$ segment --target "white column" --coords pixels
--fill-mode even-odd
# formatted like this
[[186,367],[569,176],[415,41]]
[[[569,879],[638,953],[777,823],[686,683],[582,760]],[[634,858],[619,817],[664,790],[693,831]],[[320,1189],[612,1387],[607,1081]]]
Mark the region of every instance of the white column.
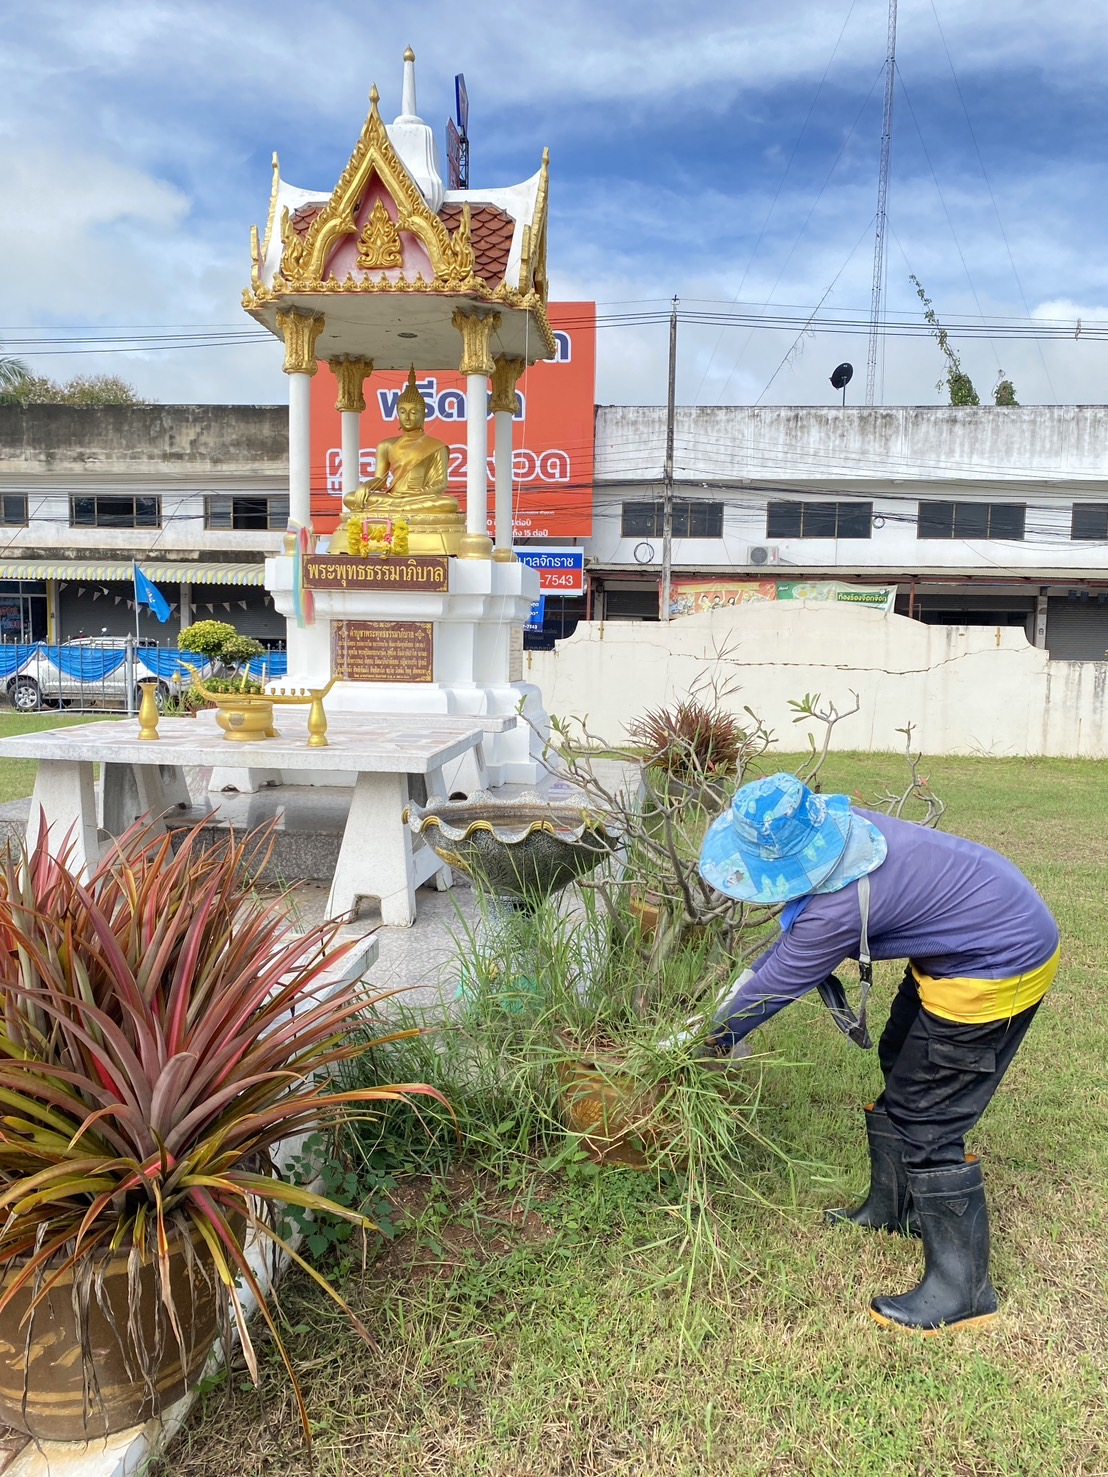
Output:
[[308,526],[311,520],[310,491],[311,448],[310,439],[310,397],[311,375],[295,372],[289,374],[289,515],[291,521],[302,526]]
[[490,340],[500,325],[500,313],[477,314],[455,309],[451,321],[462,337],[463,350],[459,367],[467,381],[467,531],[460,542],[459,556],[464,559],[490,559],[492,552],[492,544],[487,532],[488,380],[495,370],[490,350]]
[[342,469],[342,492],[345,497],[356,491],[360,483],[360,454],[361,448],[360,415],[366,408],[363,389],[364,382],[373,373],[373,361],[355,356],[339,356],[329,361],[338,389],[336,407],[341,419]]
[[514,386],[526,367],[523,360],[500,356],[494,359],[491,402],[495,426],[495,546],[492,557],[499,562],[513,562],[512,484],[513,420],[520,403]]
[[311,518],[310,499],[310,382],[317,370],[315,343],[324,326],[323,316],[291,309],[278,311],[276,322],[285,344],[284,371],[289,379],[289,520],[302,526],[309,526]]
[[344,497],[356,491],[360,481],[360,416],[357,411],[343,410],[341,414],[342,476],[342,490]]
[[471,538],[488,537],[487,495],[488,423],[487,419],[488,379],[485,374],[468,374],[467,379],[467,467],[466,486],[467,508],[466,517],[467,535]]
[[513,534],[512,491],[513,417],[511,412],[498,410],[494,412],[495,432],[495,544],[493,557],[499,561],[506,561],[512,559]]

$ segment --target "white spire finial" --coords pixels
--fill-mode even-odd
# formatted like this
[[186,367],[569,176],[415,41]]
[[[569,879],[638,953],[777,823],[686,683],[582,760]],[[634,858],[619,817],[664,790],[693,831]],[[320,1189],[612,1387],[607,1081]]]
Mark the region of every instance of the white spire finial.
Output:
[[404,69],[402,99],[402,112],[397,121],[402,119],[406,121],[418,119],[415,74],[415,53],[409,45],[404,52]]
[[404,72],[402,102],[402,111],[388,127],[388,134],[393,147],[433,213],[438,214],[444,198],[444,186],[439,169],[434,131],[418,116],[415,77],[415,53],[409,45],[404,51]]

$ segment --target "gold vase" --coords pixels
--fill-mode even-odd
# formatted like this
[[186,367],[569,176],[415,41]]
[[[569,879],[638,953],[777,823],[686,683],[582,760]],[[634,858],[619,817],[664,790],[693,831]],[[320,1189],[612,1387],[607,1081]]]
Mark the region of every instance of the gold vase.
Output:
[[142,695],[138,713],[139,727],[138,739],[143,740],[159,740],[157,727],[160,715],[156,699],[158,685],[157,681],[144,681],[139,684]]

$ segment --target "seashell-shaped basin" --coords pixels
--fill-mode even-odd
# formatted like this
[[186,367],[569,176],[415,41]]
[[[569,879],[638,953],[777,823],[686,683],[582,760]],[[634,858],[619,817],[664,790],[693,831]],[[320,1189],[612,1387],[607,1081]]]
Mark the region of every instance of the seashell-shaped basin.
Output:
[[613,848],[617,841],[604,817],[569,801],[548,799],[533,791],[502,799],[487,791],[478,791],[464,800],[431,799],[424,805],[411,804],[405,814],[410,830],[424,839],[444,861],[474,877],[497,895],[520,898],[549,895],[592,870]]

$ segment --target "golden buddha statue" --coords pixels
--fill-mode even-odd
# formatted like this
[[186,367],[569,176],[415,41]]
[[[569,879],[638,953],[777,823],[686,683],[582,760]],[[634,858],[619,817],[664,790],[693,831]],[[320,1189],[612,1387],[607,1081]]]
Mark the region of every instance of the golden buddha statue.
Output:
[[408,553],[457,555],[465,532],[465,520],[455,499],[447,493],[450,447],[425,432],[426,405],[416,385],[414,366],[396,407],[402,433],[381,442],[376,452],[376,476],[342,499],[347,511],[332,542],[332,548],[347,548],[349,523],[379,524],[402,520],[407,524]]

